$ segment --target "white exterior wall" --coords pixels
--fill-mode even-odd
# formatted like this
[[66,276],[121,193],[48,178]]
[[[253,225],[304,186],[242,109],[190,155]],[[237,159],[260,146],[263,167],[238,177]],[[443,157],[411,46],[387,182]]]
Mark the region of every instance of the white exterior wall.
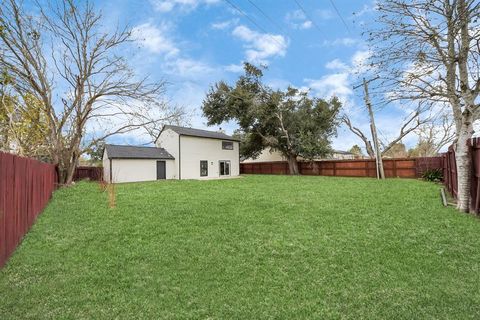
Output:
[[107,151],[105,148],[102,161],[103,169],[103,180],[107,182],[110,182],[110,161],[108,158]]
[[170,129],[162,131],[155,144],[157,147],[165,149],[169,153],[175,158],[173,166],[174,167],[175,179],[178,179],[178,174],[179,170],[178,166],[179,150],[179,134],[174,131]]
[[[239,143],[233,140],[233,150],[222,150],[222,140],[197,137],[184,136],[180,136],[180,157],[175,157],[177,162],[180,161],[181,165],[181,179],[201,179],[216,178],[220,177],[219,170],[219,160],[229,160],[231,164],[230,172],[230,176],[239,176]],[[200,177],[200,160],[208,160],[208,177]]]
[[256,159],[250,158],[248,158],[241,162],[246,163],[264,162],[277,161],[286,161],[286,160],[279,151],[270,151],[270,148],[265,148]]
[[333,154],[332,158],[334,159],[343,160],[348,160],[355,159],[355,155],[353,154],[334,153]]
[[[157,180],[157,161],[165,161],[166,165],[166,179],[176,179],[176,176],[174,160],[138,159],[112,159],[112,183],[134,182],[141,181],[153,181]],[[108,178],[110,173],[108,171]]]

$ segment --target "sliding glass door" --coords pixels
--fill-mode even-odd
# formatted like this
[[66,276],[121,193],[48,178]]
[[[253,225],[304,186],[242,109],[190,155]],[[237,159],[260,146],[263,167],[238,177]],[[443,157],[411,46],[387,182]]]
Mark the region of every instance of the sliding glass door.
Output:
[[231,167],[230,161],[221,160],[220,162],[219,160],[219,168],[220,176],[226,176],[230,175],[230,165]]

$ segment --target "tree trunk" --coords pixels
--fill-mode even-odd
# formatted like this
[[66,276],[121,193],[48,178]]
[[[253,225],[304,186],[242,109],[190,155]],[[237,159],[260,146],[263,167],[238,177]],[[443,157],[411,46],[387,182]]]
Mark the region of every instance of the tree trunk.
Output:
[[72,184],[73,180],[74,172],[75,174],[76,165],[77,161],[75,160],[73,160],[69,165],[66,172],[66,179],[65,184],[68,185]]
[[65,156],[61,158],[57,165],[58,167],[58,183],[61,185],[68,185],[72,184],[74,175],[78,160],[79,156],[76,153],[72,155],[68,152],[67,151]]
[[455,156],[456,161],[457,177],[458,188],[457,191],[457,208],[462,212],[469,212],[470,201],[471,197],[470,193],[471,181],[471,158],[469,150],[468,140],[473,136],[473,127],[471,121],[464,121],[461,128],[456,145]]
[[365,142],[366,149],[368,156],[372,159],[376,158],[375,157],[375,153],[373,147],[371,143],[371,141],[366,141],[368,142]]
[[289,171],[291,175],[299,175],[299,171],[297,157],[296,155],[289,155],[287,158],[287,159],[289,166]]

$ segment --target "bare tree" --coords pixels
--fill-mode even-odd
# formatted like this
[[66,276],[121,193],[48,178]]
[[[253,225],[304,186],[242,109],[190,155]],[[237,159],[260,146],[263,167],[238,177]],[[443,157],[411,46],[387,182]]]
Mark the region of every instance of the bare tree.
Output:
[[434,106],[443,103],[448,104],[452,111],[456,132],[456,158],[458,178],[458,209],[465,212],[469,211],[471,168],[467,142],[473,135],[473,122],[479,118],[480,68],[480,2],[473,0],[386,0],[378,3],[377,8],[379,12],[376,26],[369,31],[369,40],[374,54],[372,63],[384,81],[378,93],[392,100],[404,100],[417,101]]
[[[164,123],[177,120],[183,113],[182,109],[171,107],[162,101],[165,87],[165,82],[151,82],[146,78],[139,78],[128,65],[124,53],[129,48],[125,46],[132,40],[130,29],[117,27],[114,31],[109,31],[109,26],[102,25],[102,15],[89,2],[78,4],[72,0],[41,2],[35,2],[39,13],[33,16],[14,0],[5,0],[0,3],[0,69],[6,70],[13,79],[13,87],[20,97],[30,94],[41,101],[47,115],[49,151],[52,161],[58,165],[60,183],[70,184],[79,158],[92,144],[116,134],[131,132],[140,128],[147,128],[150,132],[155,127]],[[87,130],[94,132],[88,136],[90,143],[82,143],[87,137]]]
[[345,114],[344,114],[341,119],[342,123],[343,123],[348,127],[350,131],[359,137],[363,142],[367,153],[370,158],[375,158],[375,153],[371,142],[367,135],[362,132],[359,128],[354,126],[351,122],[350,118]]
[[451,115],[447,113],[440,113],[434,120],[419,127],[415,133],[418,135],[419,139],[417,146],[413,151],[416,151],[417,156],[434,156],[439,154],[444,147],[454,142],[455,138],[455,127]]
[[[429,117],[421,117],[421,111],[415,110],[408,115],[401,125],[400,130],[397,136],[391,140],[379,139],[381,148],[381,155],[383,155],[389,151],[393,147],[409,134],[413,132],[417,129],[422,125],[429,122]],[[375,153],[370,140],[367,135],[359,128],[353,125],[348,115],[344,114],[342,118],[342,122],[348,127],[350,131],[359,137],[363,142],[368,155],[371,159],[375,157]]]

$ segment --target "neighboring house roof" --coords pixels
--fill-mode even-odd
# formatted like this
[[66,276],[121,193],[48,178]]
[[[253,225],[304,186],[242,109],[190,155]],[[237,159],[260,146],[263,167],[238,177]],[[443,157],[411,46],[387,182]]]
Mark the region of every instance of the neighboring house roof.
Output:
[[108,144],[104,146],[107,153],[108,159],[171,159],[175,158],[164,149],[156,147],[131,146],[125,145],[116,145]]
[[216,139],[225,140],[236,141],[240,141],[240,139],[235,138],[231,136],[225,134],[221,132],[210,131],[198,129],[184,127],[169,125],[165,125],[162,131],[165,130],[169,129],[181,135],[197,137]]
[[333,153],[339,154],[350,155],[355,155],[352,153],[347,151],[337,150],[333,150]]

